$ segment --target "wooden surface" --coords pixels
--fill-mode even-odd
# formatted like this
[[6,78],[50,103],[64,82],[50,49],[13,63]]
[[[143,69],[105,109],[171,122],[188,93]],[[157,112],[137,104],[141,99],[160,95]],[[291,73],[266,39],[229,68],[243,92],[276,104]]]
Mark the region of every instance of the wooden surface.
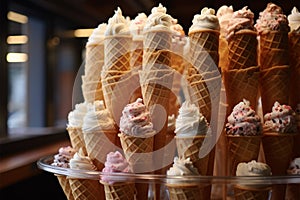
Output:
[[18,182],[25,179],[38,174],[41,173],[41,170],[37,168],[37,164],[36,163],[41,157],[57,153],[60,147],[71,145],[69,140],[63,140],[40,147],[30,150],[0,158],[0,189],[2,188]]

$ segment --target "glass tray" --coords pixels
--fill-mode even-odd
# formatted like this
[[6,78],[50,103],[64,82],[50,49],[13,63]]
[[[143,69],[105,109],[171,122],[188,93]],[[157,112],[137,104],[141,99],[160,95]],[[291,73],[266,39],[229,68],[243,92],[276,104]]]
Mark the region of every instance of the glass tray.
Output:
[[165,184],[168,182],[196,183],[203,184],[203,183],[210,184],[259,184],[263,183],[268,185],[281,184],[291,184],[300,183],[300,175],[273,176],[264,176],[260,177],[246,176],[238,176],[240,177],[232,176],[170,176],[155,174],[139,174],[117,173],[109,173],[109,174],[98,171],[78,170],[53,166],[51,164],[53,160],[54,155],[51,155],[40,158],[37,162],[38,167],[43,170],[55,174],[63,175],[76,178],[85,179],[100,180],[103,175],[110,178],[113,181],[131,181],[143,183],[156,183]]

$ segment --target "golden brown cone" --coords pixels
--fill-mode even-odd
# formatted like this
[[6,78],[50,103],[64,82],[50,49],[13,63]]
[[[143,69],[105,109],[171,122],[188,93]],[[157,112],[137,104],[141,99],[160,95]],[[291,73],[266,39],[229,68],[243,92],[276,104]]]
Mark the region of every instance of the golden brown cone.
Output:
[[[93,160],[93,162],[99,171],[103,171],[102,170],[104,166],[105,156],[110,152],[107,152],[115,143],[117,136],[117,130],[113,129],[114,130],[105,130],[90,132],[84,132],[84,139],[88,156]],[[112,143],[110,145],[109,141],[110,142]]]
[[203,189],[205,188],[200,186],[196,184],[175,184],[167,183],[166,185],[169,192],[169,199],[172,200],[205,200],[205,198],[202,198],[202,194],[204,193]]
[[[204,175],[211,176],[213,172],[214,164],[214,156],[215,150],[214,148],[208,152],[207,151],[207,155],[201,158],[199,156],[200,150],[202,146],[204,141],[208,136],[202,135],[198,136],[190,137],[181,137],[175,136],[177,149],[178,152],[178,156],[185,159],[190,158],[191,162],[192,162],[194,167],[197,168],[198,171],[200,175]],[[211,192],[211,186],[207,186],[202,188],[202,191],[198,198],[203,199],[209,199]]]
[[204,72],[211,71],[216,68],[218,68],[219,60],[219,54],[218,50],[219,46],[219,31],[211,30],[203,30],[199,31],[189,32],[190,50],[190,61],[194,66],[200,73]]
[[222,73],[223,71],[228,69],[228,43],[225,37],[220,36],[219,41],[219,65],[218,65],[220,69],[219,69]]
[[288,65],[283,65],[285,66],[275,66],[271,68],[265,70],[261,70],[260,75],[261,73],[260,80],[260,89],[262,105],[263,114],[270,113],[275,102],[277,101],[281,104],[285,104],[288,105],[289,101],[289,97],[287,93],[288,90],[289,92],[289,77],[290,69]]
[[300,101],[300,93],[299,95],[300,87],[300,39],[300,33],[295,33],[291,32],[290,34],[289,32],[289,38],[290,66],[291,73],[290,80],[290,91],[289,95],[290,95],[289,104],[294,110],[296,107],[298,103],[299,105]]
[[231,176],[235,176],[237,167],[238,164],[242,162],[249,162],[253,160],[257,160],[258,158],[262,136],[238,136],[226,135],[227,139],[228,147],[229,167],[231,169],[230,172]]
[[262,70],[264,70],[270,68],[274,66],[288,65],[289,63],[288,33],[287,32],[275,31],[270,31],[266,32],[260,33],[259,58],[259,62]]
[[288,184],[286,188],[286,193],[285,200],[295,200],[299,199],[300,195],[300,184],[296,184],[297,183],[293,184]]
[[[286,171],[288,168],[293,155],[293,148],[294,136],[295,134],[290,133],[280,134],[276,132],[264,132],[264,137],[263,135],[262,141],[266,163],[270,166],[272,173],[272,175],[276,176],[281,175],[286,175]],[[272,186],[272,199],[284,199],[285,195],[286,184],[277,184]]]
[[104,191],[103,193],[102,189],[101,185],[98,180],[84,179],[78,179],[70,177],[68,177],[69,183],[70,181],[70,186],[72,190],[72,194],[73,194],[75,200],[80,200],[84,199],[93,200],[103,200],[104,198]]
[[115,199],[122,200],[131,200],[135,199],[135,195],[136,191],[135,190],[134,183],[119,183],[109,184],[105,182],[101,181],[100,182],[104,185],[105,193],[105,199],[108,200],[117,200]]
[[[133,170],[133,172],[139,173],[146,169],[146,165],[147,167],[152,164],[150,163],[153,161],[151,155],[143,154],[141,153],[148,153],[153,151],[153,145],[154,137],[145,138],[141,138],[127,135],[122,133],[119,134],[122,148],[126,159],[129,163]],[[148,199],[147,194],[148,196],[148,184],[144,183],[136,183],[135,186],[138,192],[137,193],[137,198],[142,200],[143,199]]]
[[251,30],[245,29],[237,32],[232,35],[228,40],[228,69],[243,69],[254,66],[258,66],[257,53],[258,42],[257,39],[257,32]]
[[86,50],[85,67],[85,76],[90,80],[97,80],[100,78],[100,74],[104,63],[104,44],[102,43],[100,43],[96,45],[90,45],[86,46]]
[[226,97],[228,106],[227,113],[229,114],[237,103],[241,102],[244,99],[250,101],[250,105],[252,106],[254,110],[256,110],[258,98],[259,84],[260,70],[258,66],[253,66],[255,67],[250,67],[246,69],[241,69],[227,70],[223,71],[224,87],[225,85],[226,93]]
[[235,200],[268,200],[270,196],[271,187],[255,188],[254,188],[250,186],[249,187],[245,186],[236,185],[235,187],[234,185],[234,192]]
[[71,144],[73,148],[77,151],[79,151],[80,148],[82,148],[83,154],[86,155],[87,155],[87,153],[83,136],[82,129],[81,127],[67,127],[67,129],[70,139]]
[[62,188],[65,195],[67,199],[68,200],[74,200],[74,199],[70,185],[69,181],[66,176],[62,175],[55,174],[55,176],[56,176],[61,187]]

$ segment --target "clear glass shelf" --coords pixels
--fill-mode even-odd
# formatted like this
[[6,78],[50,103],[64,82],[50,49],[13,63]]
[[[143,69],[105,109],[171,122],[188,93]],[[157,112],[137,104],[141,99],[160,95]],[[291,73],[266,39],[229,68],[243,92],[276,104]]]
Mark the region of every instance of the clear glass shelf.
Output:
[[53,166],[51,164],[53,161],[53,155],[49,155],[42,158],[37,161],[38,167],[43,170],[55,174],[63,175],[76,178],[87,179],[100,180],[102,176],[108,177],[113,181],[131,181],[143,183],[152,183],[165,184],[168,182],[196,183],[203,184],[203,183],[210,184],[253,184],[253,185],[262,183],[267,185],[282,184],[291,184],[300,183],[300,175],[274,176],[255,177],[251,176],[246,177],[244,176],[234,177],[236,176],[170,176],[155,174],[139,174],[117,173],[109,173],[109,174],[98,171],[78,170]]

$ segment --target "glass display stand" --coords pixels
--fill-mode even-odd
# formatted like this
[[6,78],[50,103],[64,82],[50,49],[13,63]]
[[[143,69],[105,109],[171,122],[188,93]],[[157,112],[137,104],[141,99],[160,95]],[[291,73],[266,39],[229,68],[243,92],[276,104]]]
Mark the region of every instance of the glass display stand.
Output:
[[211,199],[234,199],[232,189],[234,185],[246,185],[250,186],[253,185],[257,186],[262,184],[268,186],[273,186],[285,184],[288,186],[291,185],[299,185],[300,189],[300,175],[274,176],[248,177],[222,176],[170,176],[155,174],[139,174],[117,173],[111,173],[109,174],[98,171],[78,170],[71,169],[67,168],[63,168],[50,165],[53,161],[53,155],[49,155],[41,158],[37,161],[37,164],[40,169],[54,174],[63,175],[70,177],[81,179],[85,179],[100,180],[102,176],[109,177],[112,181],[119,182],[126,182],[145,183],[149,184],[149,190],[153,190],[149,192],[149,199],[154,199],[154,191],[155,185],[161,185],[162,191],[166,194],[161,194],[161,199],[168,200],[168,194],[166,186],[167,183],[174,182],[181,184],[188,184],[190,183],[202,185],[211,185],[212,192],[211,193]]

